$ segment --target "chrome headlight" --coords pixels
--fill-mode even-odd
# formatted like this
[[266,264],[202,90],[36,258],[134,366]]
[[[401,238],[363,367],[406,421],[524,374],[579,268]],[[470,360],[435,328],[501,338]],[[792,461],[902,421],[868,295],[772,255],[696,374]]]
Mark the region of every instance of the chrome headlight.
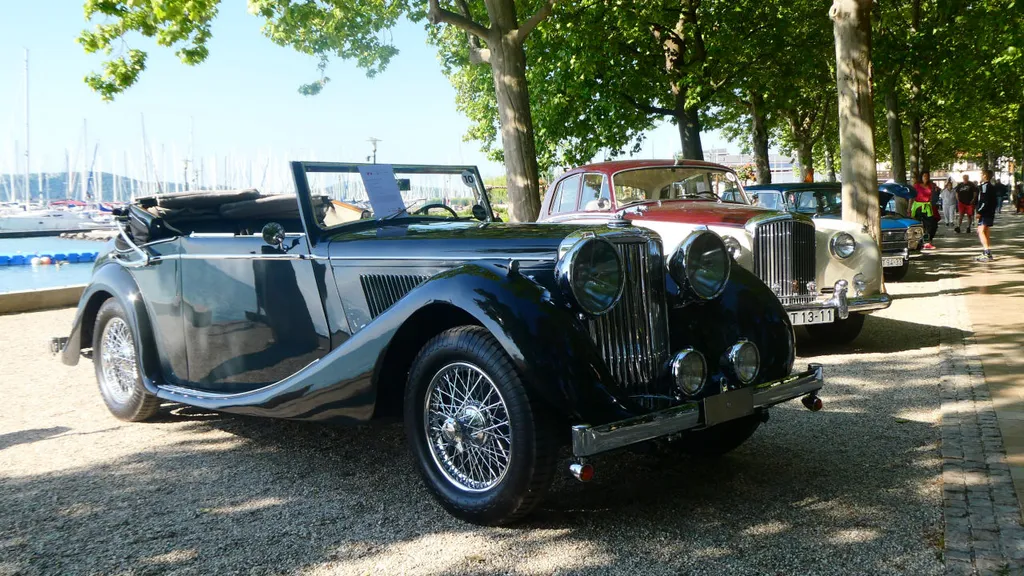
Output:
[[738,240],[731,236],[725,236],[722,238],[725,246],[729,254],[734,260],[738,260],[742,254],[742,248]]
[[833,236],[830,242],[830,250],[832,254],[838,258],[843,259],[850,257],[856,251],[856,241],[853,236],[845,232],[839,232]]
[[678,390],[685,395],[692,396],[698,393],[704,385],[706,374],[706,361],[701,353],[691,348],[683,350],[676,354],[671,363],[671,373]]
[[914,241],[919,240],[924,237],[924,232],[923,227],[919,226],[912,226],[908,228],[907,236],[909,240]]
[[704,230],[699,230],[690,234],[680,245],[670,259],[668,265],[670,274],[679,285],[692,291],[698,298],[706,300],[717,297],[724,289],[728,280],[731,268],[731,262],[724,242],[717,234]]
[[597,237],[590,237],[576,243],[563,254],[556,267],[556,276],[563,291],[572,302],[584,312],[593,316],[598,316],[610,310],[620,298],[624,287],[624,274],[618,253],[615,248],[608,240]]
[[727,364],[731,369],[733,373],[742,383],[747,384],[753,381],[759,371],[759,352],[755,344],[749,341],[741,340],[735,344],[727,351],[726,356]]

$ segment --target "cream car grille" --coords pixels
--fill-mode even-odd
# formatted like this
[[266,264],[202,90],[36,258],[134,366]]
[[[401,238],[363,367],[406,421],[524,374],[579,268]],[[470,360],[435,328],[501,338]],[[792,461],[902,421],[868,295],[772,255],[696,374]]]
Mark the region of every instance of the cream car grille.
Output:
[[816,295],[808,288],[808,283],[814,281],[816,272],[815,249],[815,229],[813,224],[795,220],[774,220],[757,225],[753,237],[753,250],[754,272],[779,298],[783,304],[789,304],[813,301]]

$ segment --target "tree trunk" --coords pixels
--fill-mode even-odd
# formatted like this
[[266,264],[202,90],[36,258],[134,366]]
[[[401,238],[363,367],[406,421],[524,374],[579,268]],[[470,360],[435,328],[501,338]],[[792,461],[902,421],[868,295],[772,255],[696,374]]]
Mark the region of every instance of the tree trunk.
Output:
[[891,161],[892,177],[896,183],[907,184],[906,161],[903,136],[903,127],[900,115],[898,94],[895,81],[887,88],[885,96],[886,115],[891,154]]
[[920,179],[922,170],[921,145],[921,125],[920,118],[916,113],[911,115],[910,124],[910,166],[912,177],[912,181],[916,183]]
[[874,145],[874,116],[872,94],[871,44],[871,14],[872,0],[834,0],[830,12],[834,24],[842,180],[842,202],[843,220],[865,225],[877,242],[880,238],[879,204],[877,198],[877,175]]
[[749,96],[752,125],[752,146],[756,169],[757,184],[771,184],[771,174],[769,158],[769,140],[766,115],[763,96],[759,93],[751,92]]
[[801,181],[806,182],[813,181],[814,176],[813,159],[813,142],[808,138],[798,141],[797,146],[798,161],[800,166],[800,175]]
[[[913,182],[917,183],[920,178],[922,169],[921,164],[921,125],[920,121],[921,87],[920,72],[915,63],[914,67],[911,72],[911,96],[910,135],[911,139],[910,148],[910,166]],[[911,8],[911,31],[916,34],[920,30],[921,7],[921,0],[913,0]]]
[[673,88],[675,117],[680,136],[682,151],[682,159],[703,160],[703,150],[700,136],[701,130],[699,115],[699,108],[695,106],[687,106],[686,101],[687,90],[676,85]]
[[826,146],[825,151],[825,168],[827,181],[833,183],[837,181],[834,165],[834,149],[830,146]]
[[537,219],[540,207],[537,157],[526,75],[526,60],[523,45],[505,33],[499,41],[490,42],[490,61],[498,108],[507,180],[508,194],[510,202],[510,220],[517,222],[531,222]]

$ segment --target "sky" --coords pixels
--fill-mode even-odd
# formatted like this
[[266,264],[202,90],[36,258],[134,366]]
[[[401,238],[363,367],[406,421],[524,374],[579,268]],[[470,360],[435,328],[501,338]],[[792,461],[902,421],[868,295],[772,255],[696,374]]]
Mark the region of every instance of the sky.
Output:
[[[131,47],[146,50],[150,57],[138,83],[113,102],[104,102],[82,82],[85,75],[100,68],[101,55],[87,55],[75,41],[86,23],[81,0],[6,1],[0,25],[0,174],[24,170],[25,116],[25,49],[29,50],[30,163],[32,171],[64,171],[66,153],[74,169],[83,167],[96,150],[96,169],[139,175],[144,168],[143,127],[151,151],[153,170],[163,174],[181,171],[192,142],[194,158],[239,170],[244,158],[258,170],[274,165],[277,174],[285,174],[287,160],[365,161],[371,150],[368,138],[379,138],[377,162],[477,164],[485,177],[504,174],[503,167],[486,159],[478,142],[462,140],[470,123],[455,108],[455,91],[444,76],[422,25],[404,22],[392,32],[400,52],[384,72],[371,80],[352,63],[334,59],[326,73],[332,80],[318,97],[300,96],[298,86],[319,78],[315,58],[273,44],[261,34],[259,19],[247,13],[245,0],[224,0],[214,25],[208,60],[197,66],[183,65],[170,50],[140,37],[131,41]],[[639,157],[670,157],[680,148],[676,127],[666,123],[650,133]],[[730,147],[717,133],[704,133],[704,149]]]

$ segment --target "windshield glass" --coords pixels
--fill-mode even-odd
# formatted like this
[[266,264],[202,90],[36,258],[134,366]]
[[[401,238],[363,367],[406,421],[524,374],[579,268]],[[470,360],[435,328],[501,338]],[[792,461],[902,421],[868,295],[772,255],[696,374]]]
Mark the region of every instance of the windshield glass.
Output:
[[618,208],[632,203],[653,200],[667,200],[682,199],[709,200],[745,204],[750,204],[734,172],[703,167],[657,167],[622,171],[612,176]]
[[805,214],[841,214],[841,206],[842,194],[841,190],[801,190],[787,192],[787,198],[794,211]]
[[409,219],[454,220],[469,219],[488,221],[493,220],[492,209],[486,191],[476,168],[463,166],[375,165],[314,163],[303,163],[304,177],[315,206],[322,205],[323,209],[316,209],[318,223],[323,227],[328,228],[363,219]]
[[753,205],[770,209],[783,211],[787,210],[781,193],[773,190],[760,190],[752,192],[748,192]]

